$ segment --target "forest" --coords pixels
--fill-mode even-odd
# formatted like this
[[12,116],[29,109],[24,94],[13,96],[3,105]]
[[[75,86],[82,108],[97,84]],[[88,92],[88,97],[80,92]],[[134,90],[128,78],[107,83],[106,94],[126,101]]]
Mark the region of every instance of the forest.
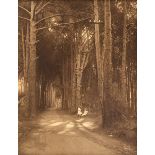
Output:
[[[51,109],[56,111],[63,112],[73,118],[86,118],[90,116],[100,118],[95,121],[101,121],[101,127],[103,131],[125,139],[136,146],[137,96],[137,6],[136,0],[37,0],[19,0],[18,5],[18,95],[18,105],[19,127],[19,132],[26,132],[26,126],[31,124],[30,122],[39,117],[39,115]],[[105,155],[111,155],[109,152]],[[130,155],[133,153],[129,152]]]

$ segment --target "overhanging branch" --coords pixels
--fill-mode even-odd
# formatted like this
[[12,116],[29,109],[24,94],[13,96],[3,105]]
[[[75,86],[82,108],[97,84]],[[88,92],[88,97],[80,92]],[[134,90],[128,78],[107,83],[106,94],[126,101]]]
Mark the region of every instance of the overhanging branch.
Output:
[[78,20],[74,22],[64,23],[58,24],[58,26],[63,25],[67,25],[79,23],[90,19],[92,18],[86,18],[84,19]]
[[39,1],[41,2],[38,2],[35,9],[37,10],[43,5],[43,1]]
[[34,24],[36,25],[43,21],[47,19],[53,18],[57,16],[63,16],[65,14],[55,14],[57,15],[48,16],[41,19]]
[[46,6],[50,4],[50,2],[48,2],[46,3],[37,10],[35,14],[37,15],[39,12],[43,10]]
[[26,18],[27,17],[17,16],[21,19],[26,20],[30,22],[30,19]]
[[[79,23],[90,19],[92,18],[86,18],[84,19],[78,20],[74,22],[64,23],[58,24],[52,27],[56,27],[66,25],[74,24]],[[58,15],[55,15],[43,18],[37,22],[36,23],[35,25],[39,24],[40,22],[47,19],[56,17],[57,16],[63,16],[60,14],[56,14]],[[68,16],[70,16],[69,14]],[[89,21],[89,23],[90,23],[90,22]]]
[[[49,1],[44,4],[40,3],[36,9],[36,14],[35,12],[36,15],[48,5],[51,5],[51,7],[57,7],[63,9],[65,8],[61,6],[56,4],[57,3],[53,3]],[[42,5],[42,6],[41,7],[41,5]]]
[[36,31],[43,30],[44,29],[48,29],[50,27],[39,27],[41,28],[37,28]]
[[29,10],[19,5],[18,7],[25,11],[30,15],[31,14]]
[[[74,24],[82,22],[90,19],[91,18],[84,18],[86,19],[82,19],[75,22],[63,23],[55,25],[54,25],[51,27],[44,26],[44,27],[37,28],[36,31],[37,31],[50,28],[58,27],[66,25]],[[52,16],[48,17],[46,18],[49,18],[54,17]],[[44,19],[43,18],[43,20],[44,20]],[[36,22],[36,24],[37,24],[37,23]]]

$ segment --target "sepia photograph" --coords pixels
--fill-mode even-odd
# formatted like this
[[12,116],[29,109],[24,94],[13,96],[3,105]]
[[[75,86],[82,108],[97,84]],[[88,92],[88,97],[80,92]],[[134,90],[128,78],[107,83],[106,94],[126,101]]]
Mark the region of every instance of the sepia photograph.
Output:
[[137,0],[18,0],[18,113],[18,154],[21,155],[137,155]]

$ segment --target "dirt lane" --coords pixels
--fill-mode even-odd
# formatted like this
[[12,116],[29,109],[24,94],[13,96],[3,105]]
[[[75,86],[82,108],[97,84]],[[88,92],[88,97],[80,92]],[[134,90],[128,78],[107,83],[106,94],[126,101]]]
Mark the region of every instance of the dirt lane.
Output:
[[32,122],[32,129],[29,134],[20,140],[19,151],[19,155],[136,155],[135,150],[131,146],[120,141],[115,138],[102,134],[102,135],[92,131],[100,126],[100,125],[88,117],[84,118],[78,118],[75,116],[68,115],[67,113],[60,111],[48,110],[39,115],[38,119]]

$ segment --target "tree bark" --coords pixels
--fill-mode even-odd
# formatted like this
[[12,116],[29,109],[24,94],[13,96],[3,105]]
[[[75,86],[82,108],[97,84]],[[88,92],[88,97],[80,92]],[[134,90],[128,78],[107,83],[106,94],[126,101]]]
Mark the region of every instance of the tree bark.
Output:
[[[95,41],[96,53],[96,57],[97,69],[98,83],[98,87],[99,87],[101,83],[100,84],[101,80],[101,55],[100,44],[99,29],[99,24],[95,24]],[[99,20],[98,4],[98,1],[96,0],[94,0],[94,8],[95,22],[98,22]]]
[[82,76],[81,73],[82,75],[82,70],[80,66],[81,62],[81,51],[78,50],[77,52],[76,63],[76,67],[77,65],[76,69],[77,73],[76,71],[77,78],[76,85],[76,110],[79,105],[80,107],[81,99],[81,80]]
[[76,81],[77,77],[76,72],[76,64],[77,50],[76,42],[77,38],[77,34],[76,33],[73,39],[75,41],[73,43],[74,47],[72,49],[72,59],[73,57],[72,64],[72,99],[71,110],[70,108],[71,113],[75,112],[76,110],[76,104],[77,106],[76,99]]
[[27,88],[27,76],[26,69],[27,71],[26,64],[26,50],[25,39],[24,34],[24,30],[22,27],[22,33],[21,31],[22,39],[22,43],[23,57],[23,65],[24,79],[24,92],[25,96],[26,94],[27,90],[26,92]]
[[124,7],[124,20],[123,35],[123,46],[122,61],[122,66],[121,77],[122,81],[121,79],[122,83],[121,87],[122,93],[122,103],[125,105],[121,105],[127,109],[130,107],[128,107],[127,98],[127,83],[126,68],[126,54],[127,50],[126,45],[127,47],[127,40],[126,42],[127,38],[127,33],[126,29],[127,21],[127,13],[126,0],[124,0],[124,5],[123,3]]
[[36,115],[36,29],[34,15],[35,9],[35,5],[36,5],[34,1],[31,1],[31,9],[30,26],[30,67],[29,71],[30,69],[29,77],[30,75],[29,83],[30,99],[31,111],[31,115],[34,116]]
[[104,17],[105,23],[104,32],[105,30],[104,37],[104,67],[103,65],[104,73],[104,79],[103,88],[104,86],[103,92],[104,96],[104,100],[103,111],[104,109],[103,116],[103,126],[106,127],[110,127],[112,124],[112,110],[111,112],[112,104],[111,92],[112,80],[112,73],[111,75],[112,69],[112,63],[111,59],[112,49],[112,43],[111,26],[111,17],[110,0],[105,0],[104,7]]
[[99,24],[97,24],[99,20],[99,15],[98,0],[94,0],[94,7],[95,23],[96,23],[95,26],[95,40],[96,56],[96,63],[97,69],[98,85],[99,101],[102,111],[103,114],[103,55],[101,54],[100,41],[100,33]]

